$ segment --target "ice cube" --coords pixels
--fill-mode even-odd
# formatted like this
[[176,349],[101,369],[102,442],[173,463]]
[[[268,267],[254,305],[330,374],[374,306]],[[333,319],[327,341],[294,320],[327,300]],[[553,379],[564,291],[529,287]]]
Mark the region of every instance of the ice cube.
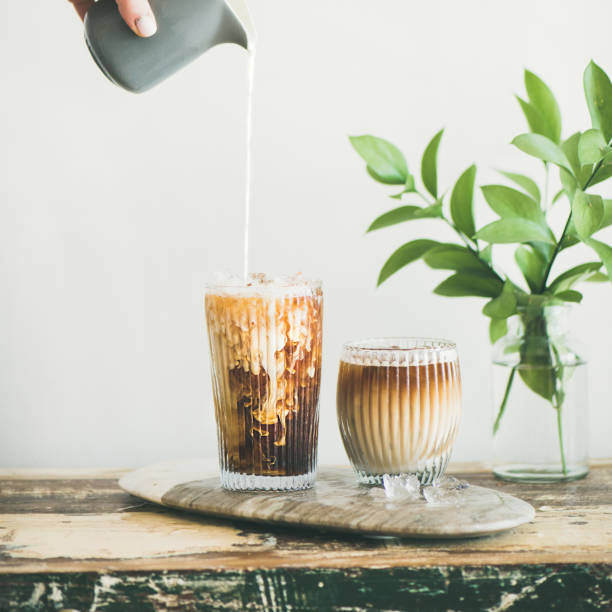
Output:
[[460,480],[452,476],[444,476],[440,481],[439,485],[447,489],[451,489],[460,490],[465,489],[469,487],[469,482]]
[[427,503],[435,505],[439,504],[456,503],[459,501],[459,495],[457,490],[443,488],[436,485],[429,485],[424,487],[422,493]]
[[390,499],[401,500],[416,500],[420,498],[420,481],[416,475],[395,475],[383,474],[383,484],[386,496]]
[[469,483],[457,479],[451,476],[446,476],[441,479],[437,483],[423,487],[422,494],[426,501],[431,504],[456,504],[461,503],[463,496],[463,491],[469,487]]

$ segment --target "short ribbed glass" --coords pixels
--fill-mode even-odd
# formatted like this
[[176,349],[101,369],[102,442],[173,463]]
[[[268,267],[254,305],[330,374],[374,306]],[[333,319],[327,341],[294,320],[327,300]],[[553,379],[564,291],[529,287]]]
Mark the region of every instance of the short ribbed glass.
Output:
[[209,340],[222,486],[234,490],[297,490],[312,486],[316,472],[318,425],[318,406],[321,370],[322,325],[322,293],[320,281],[306,281],[299,278],[283,282],[256,282],[241,286],[208,286],[205,303]]
[[337,392],[337,416],[344,446],[360,483],[381,484],[383,475],[417,475],[423,484],[435,483],[446,469],[458,429],[461,411],[461,384],[459,363],[455,344],[445,340],[418,338],[381,338],[362,340],[345,344],[341,356]]

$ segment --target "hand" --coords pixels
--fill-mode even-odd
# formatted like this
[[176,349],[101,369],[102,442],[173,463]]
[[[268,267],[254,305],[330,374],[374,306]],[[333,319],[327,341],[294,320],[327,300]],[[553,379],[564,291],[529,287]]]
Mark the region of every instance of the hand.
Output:
[[[120,14],[125,22],[136,35],[143,37],[149,37],[155,34],[157,27],[156,21],[150,6],[148,0],[116,0]],[[90,6],[94,4],[93,0],[68,0],[73,4],[81,19],[84,19],[86,13]]]

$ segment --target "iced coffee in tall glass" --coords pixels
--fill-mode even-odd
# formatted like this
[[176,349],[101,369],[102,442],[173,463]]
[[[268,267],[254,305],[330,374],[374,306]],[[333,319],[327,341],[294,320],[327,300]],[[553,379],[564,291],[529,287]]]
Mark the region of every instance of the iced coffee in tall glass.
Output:
[[322,292],[320,282],[305,280],[300,276],[270,280],[263,275],[250,275],[248,282],[228,281],[211,285],[207,288],[205,305],[210,348],[214,399],[217,424],[222,487],[234,490],[296,490],[310,487],[314,482],[317,456],[318,408],[321,368],[322,323]]

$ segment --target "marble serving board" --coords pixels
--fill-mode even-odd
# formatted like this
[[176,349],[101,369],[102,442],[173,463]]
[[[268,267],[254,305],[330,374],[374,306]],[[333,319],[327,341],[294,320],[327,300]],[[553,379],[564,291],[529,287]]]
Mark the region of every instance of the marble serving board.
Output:
[[485,536],[507,530],[532,520],[535,512],[530,504],[513,496],[487,488],[472,485],[461,491],[457,499],[435,504],[428,503],[424,500],[396,500],[387,498],[382,488],[357,484],[351,468],[335,467],[320,467],[315,487],[307,490],[292,492],[235,492],[222,489],[210,463],[202,461],[190,461],[155,464],[126,474],[118,481],[121,488],[133,495],[164,506],[217,517],[233,518],[269,524],[273,523],[333,531],[350,532],[373,536],[389,536],[415,538],[455,538]]

